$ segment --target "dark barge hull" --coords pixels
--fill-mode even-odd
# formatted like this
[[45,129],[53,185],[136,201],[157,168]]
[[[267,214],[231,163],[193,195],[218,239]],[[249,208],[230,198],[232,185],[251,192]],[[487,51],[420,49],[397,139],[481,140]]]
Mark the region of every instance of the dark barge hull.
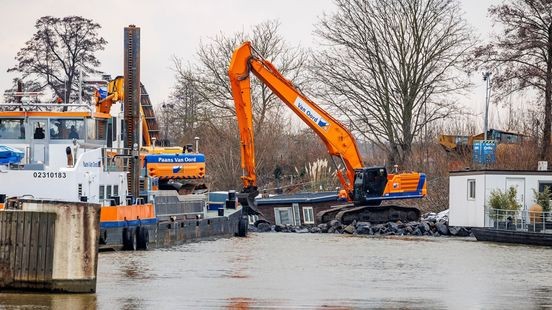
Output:
[[[222,216],[209,218],[188,220],[166,221],[162,221],[155,224],[142,225],[139,229],[147,229],[148,248],[160,248],[173,246],[191,242],[195,242],[205,240],[212,240],[220,238],[226,238],[238,235],[240,231],[240,220],[242,220],[242,210],[238,210],[227,216]],[[125,237],[124,227],[100,229],[100,251],[119,250],[133,250],[127,247],[125,248],[123,240]],[[134,248],[143,250],[145,248],[140,248],[139,235],[136,231],[138,227],[126,227],[127,233],[133,235],[135,241]]]
[[472,232],[478,241],[486,241],[506,243],[523,244],[546,246],[552,246],[552,234],[548,233],[528,232],[522,231],[504,230],[492,228],[472,228]]

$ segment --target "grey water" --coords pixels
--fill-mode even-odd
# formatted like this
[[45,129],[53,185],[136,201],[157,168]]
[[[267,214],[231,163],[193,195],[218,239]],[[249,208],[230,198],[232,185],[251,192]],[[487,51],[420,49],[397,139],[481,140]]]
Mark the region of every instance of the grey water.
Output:
[[77,295],[0,293],[0,309],[183,309],[216,308],[249,309],[253,308],[352,309],[364,308],[439,309],[530,309],[552,307],[552,248],[477,242],[474,238],[394,237],[381,238],[327,234],[300,234],[267,233],[251,234],[246,238],[233,238],[187,244],[170,248],[149,251],[100,253],[96,294]]

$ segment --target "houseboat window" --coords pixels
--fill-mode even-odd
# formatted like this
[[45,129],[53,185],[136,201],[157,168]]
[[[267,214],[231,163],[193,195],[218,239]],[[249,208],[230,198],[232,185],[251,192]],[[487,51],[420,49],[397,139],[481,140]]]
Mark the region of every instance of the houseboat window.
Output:
[[539,181],[539,193],[545,192],[544,191],[546,186],[547,187],[552,191],[552,182],[543,182]]
[[304,224],[314,224],[314,216],[313,207],[304,207],[302,208],[303,212],[303,216]]
[[468,179],[467,183],[468,185],[468,200],[474,200],[476,197],[476,180],[474,179]]
[[274,209],[275,215],[275,220],[276,224],[283,225],[291,225],[292,223],[292,219],[291,208],[287,207],[288,208],[276,208]]
[[99,197],[100,201],[104,199],[105,199],[105,187],[104,185],[100,185],[99,188]]
[[106,186],[106,199],[111,199],[112,193],[111,195],[112,190],[112,186],[111,185],[107,185],[109,186]]
[[87,120],[88,125],[87,130],[87,139],[92,140],[106,140],[107,134],[107,120],[105,119],[91,119]]
[[46,131],[46,122],[42,121],[35,121],[33,124],[33,139],[39,140],[40,139],[44,139],[46,134],[45,129]]
[[119,187],[118,185],[114,185],[113,188],[113,196],[119,196]]
[[49,132],[51,140],[62,140],[83,139],[84,127],[84,119],[50,119],[50,128]]
[[25,139],[25,127],[23,119],[0,119],[0,139]]

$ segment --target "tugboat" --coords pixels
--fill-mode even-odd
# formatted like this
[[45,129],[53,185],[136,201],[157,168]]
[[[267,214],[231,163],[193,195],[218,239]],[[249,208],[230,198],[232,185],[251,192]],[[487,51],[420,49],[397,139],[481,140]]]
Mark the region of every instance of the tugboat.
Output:
[[[147,249],[151,246],[167,246],[197,240],[238,235],[245,236],[248,224],[234,194],[230,193],[224,208],[208,208],[208,191],[204,187],[185,184],[181,180],[202,180],[205,176],[205,156],[199,153],[190,146],[165,148],[155,147],[155,137],[151,136],[147,125],[154,117],[152,108],[150,118],[143,117],[143,106],[138,98],[147,98],[147,92],[140,93],[139,76],[131,70],[139,70],[139,64],[136,60],[137,47],[126,43],[125,80],[130,81],[125,87],[126,92],[123,102],[111,102],[107,111],[105,101],[99,100],[95,103],[0,103],[0,208],[17,208],[17,197],[29,197],[62,201],[84,201],[101,204],[100,233],[100,248],[130,250]],[[125,40],[136,43],[139,39],[139,27],[125,27]],[[141,147],[143,136],[147,136],[154,143]]]

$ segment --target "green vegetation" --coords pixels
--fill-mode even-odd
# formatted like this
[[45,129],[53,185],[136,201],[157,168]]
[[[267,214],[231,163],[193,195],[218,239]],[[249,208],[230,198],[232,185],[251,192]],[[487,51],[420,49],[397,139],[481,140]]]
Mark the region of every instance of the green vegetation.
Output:
[[[511,211],[517,211],[521,208],[521,204],[518,203],[516,199],[517,191],[514,187],[510,187],[507,191],[503,192],[499,189],[491,192],[489,200],[489,204],[491,208],[490,213],[490,217],[496,220],[504,219],[506,216],[514,212]],[[495,211],[499,209],[501,211]],[[500,212],[505,211],[507,212]]]
[[551,194],[552,194],[551,190],[549,186],[545,186],[543,192],[539,192],[534,189],[533,190],[534,197],[534,201],[542,207],[544,212],[549,212],[551,209]]

